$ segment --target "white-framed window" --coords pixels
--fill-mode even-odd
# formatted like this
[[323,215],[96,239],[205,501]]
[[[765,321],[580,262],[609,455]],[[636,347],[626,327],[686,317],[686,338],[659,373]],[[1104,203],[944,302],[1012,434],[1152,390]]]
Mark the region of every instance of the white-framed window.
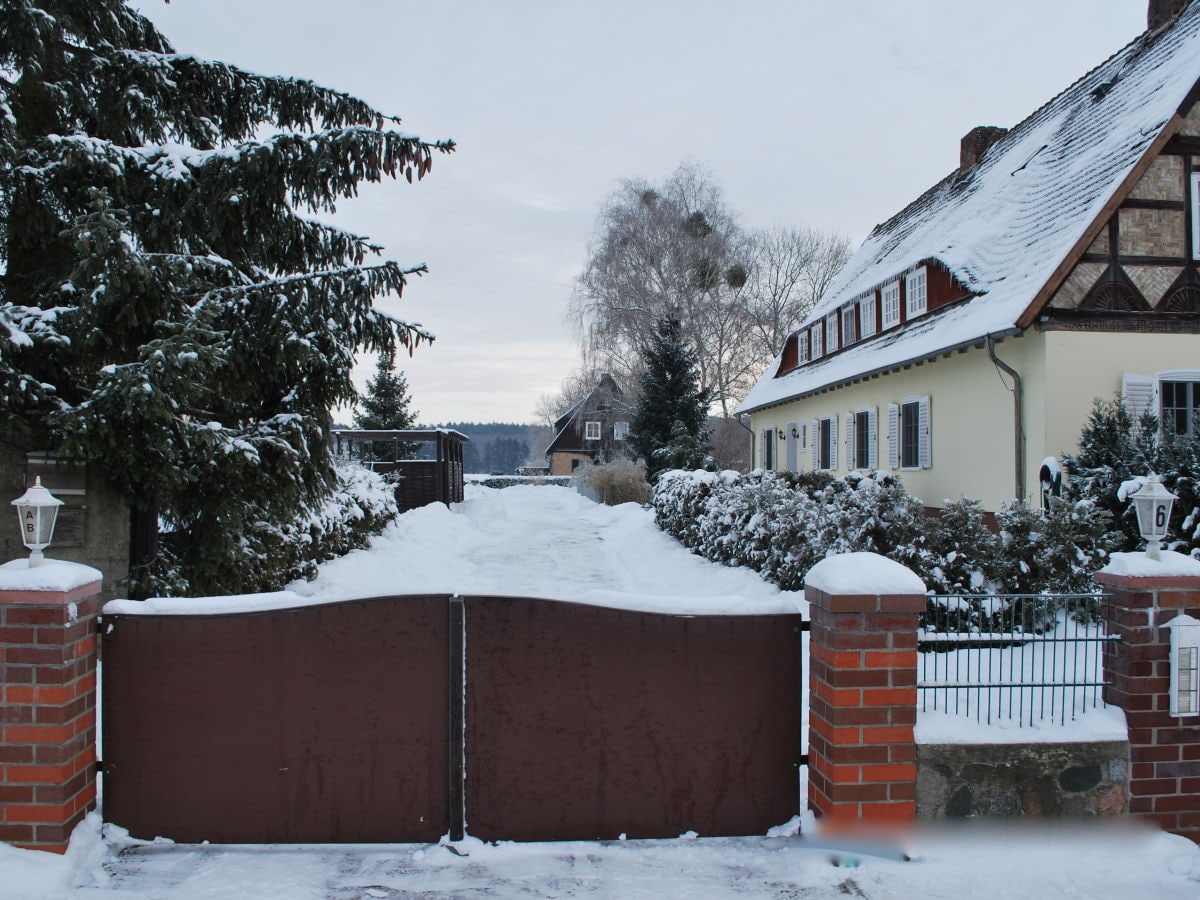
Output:
[[876,330],[876,303],[874,290],[858,300],[859,310],[860,337],[865,339],[874,335]]
[[585,440],[593,441],[597,441],[601,439],[601,423],[598,421],[587,421],[585,424]]
[[1182,435],[1200,433],[1200,370],[1168,370],[1152,375],[1125,372],[1122,378],[1122,402],[1136,429],[1146,413],[1153,413],[1158,419],[1160,428],[1164,431]]
[[808,361],[808,354],[809,344],[807,331],[796,334],[797,344],[797,364],[799,365]]
[[862,470],[873,469],[878,466],[877,453],[877,409],[873,407],[859,409],[846,413],[844,419],[844,432],[846,463],[847,470],[858,469]]
[[835,311],[828,314],[825,318],[825,341],[827,352],[831,353],[838,349],[839,345],[838,334],[838,313]]
[[881,290],[882,328],[886,330],[899,324],[900,316],[899,280],[886,284]]
[[812,448],[812,466],[814,470],[834,471],[837,467],[837,434],[838,428],[836,416],[827,416],[811,421]]
[[614,440],[620,441],[627,439],[629,432],[629,422],[625,421],[619,421],[614,423]]
[[931,468],[931,405],[929,395],[904,398],[900,404],[888,404],[889,426],[888,436],[889,444],[889,467],[912,470]]
[[823,354],[823,325],[817,324],[810,329],[810,336],[811,358],[814,360],[819,359]]
[[1193,172],[1190,177],[1190,184],[1192,247],[1192,258],[1200,261],[1200,172]]
[[906,314],[909,319],[922,315],[927,311],[927,286],[926,269],[923,265],[905,276],[906,298]]
[[855,317],[856,308],[856,304],[851,304],[842,308],[841,313],[841,330],[843,346],[849,346],[856,342],[857,338],[857,333]]

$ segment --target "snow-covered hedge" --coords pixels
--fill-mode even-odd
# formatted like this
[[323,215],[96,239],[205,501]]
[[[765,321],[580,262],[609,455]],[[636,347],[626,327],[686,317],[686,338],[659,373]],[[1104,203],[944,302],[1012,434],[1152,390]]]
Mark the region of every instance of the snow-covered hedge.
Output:
[[1119,539],[1110,529],[1111,517],[1091,501],[1069,502],[1055,499],[1046,512],[1015,503],[997,514],[998,535],[986,528],[982,508],[973,500],[947,502],[941,518],[926,517],[921,502],[907,492],[897,477],[885,472],[853,473],[838,479],[757,470],[748,474],[675,471],[664,473],[655,488],[653,503],[659,525],[695,553],[722,564],[748,566],[785,590],[801,589],[806,572],[824,557],[848,552],[873,551],[907,565],[937,594],[1084,592],[1092,590],[1091,576],[1105,561]]
[[[400,514],[393,488],[383,477],[356,463],[336,460],[334,466],[337,483],[332,493],[317,505],[305,505],[295,520],[280,526],[260,519],[239,541],[239,557],[228,571],[236,572],[236,582],[217,586],[226,593],[252,593],[279,589],[290,581],[313,578],[320,563],[366,546],[371,538]],[[162,596],[186,596],[194,593],[192,586],[179,576],[178,568],[172,565],[171,533],[163,534],[163,548],[150,585],[150,592]]]

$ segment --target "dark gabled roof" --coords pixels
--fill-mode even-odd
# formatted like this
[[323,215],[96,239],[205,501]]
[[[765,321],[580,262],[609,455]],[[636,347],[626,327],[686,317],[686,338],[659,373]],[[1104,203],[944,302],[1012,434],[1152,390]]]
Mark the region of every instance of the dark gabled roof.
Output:
[[1116,199],[1133,187],[1143,161],[1154,155],[1176,127],[1200,75],[1200,0],[1193,0],[1167,28],[1145,33],[1031,115],[994,144],[975,167],[954,172],[873,231],[828,288],[802,327],[928,260],[938,260],[974,297],[969,301],[780,376],[778,357],[740,405],[740,413],[756,410],[879,371],[1025,327],[1067,271],[1069,261],[1084,250]]
[[607,397],[619,399],[625,397],[623,392],[610,374],[603,374],[596,386],[566,412],[556,419],[554,425],[555,434],[546,452],[548,454],[557,450],[576,450],[576,447],[559,447],[565,437],[570,436],[573,432],[572,426],[583,412],[596,409],[598,403]]

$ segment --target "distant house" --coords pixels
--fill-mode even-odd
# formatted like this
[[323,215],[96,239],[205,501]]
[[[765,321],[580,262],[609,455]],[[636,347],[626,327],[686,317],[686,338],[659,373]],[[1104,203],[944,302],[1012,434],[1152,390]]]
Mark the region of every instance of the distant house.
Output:
[[570,475],[579,465],[608,461],[623,454],[629,431],[630,412],[622,391],[610,375],[604,373],[596,386],[581,400],[554,422],[554,437],[545,453],[552,475]]
[[992,510],[1015,498],[1037,500],[1048,458],[1073,450],[1094,401],[1121,392],[1134,413],[1150,408],[1174,429],[1200,429],[1200,89],[1200,0],[1151,0],[1148,31],[1012,128],[978,127],[962,138],[960,167],[896,215],[875,228],[739,407],[752,418],[758,467],[840,473],[876,467],[896,471],[928,507],[965,494]]

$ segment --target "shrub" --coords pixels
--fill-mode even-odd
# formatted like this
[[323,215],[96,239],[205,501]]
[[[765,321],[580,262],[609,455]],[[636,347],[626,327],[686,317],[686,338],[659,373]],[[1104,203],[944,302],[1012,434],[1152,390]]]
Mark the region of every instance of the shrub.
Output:
[[646,479],[645,467],[630,460],[618,459],[606,464],[581,466],[575,470],[572,480],[577,489],[582,488],[583,492],[599,502],[612,506],[627,502],[646,503],[650,500],[651,488]]

